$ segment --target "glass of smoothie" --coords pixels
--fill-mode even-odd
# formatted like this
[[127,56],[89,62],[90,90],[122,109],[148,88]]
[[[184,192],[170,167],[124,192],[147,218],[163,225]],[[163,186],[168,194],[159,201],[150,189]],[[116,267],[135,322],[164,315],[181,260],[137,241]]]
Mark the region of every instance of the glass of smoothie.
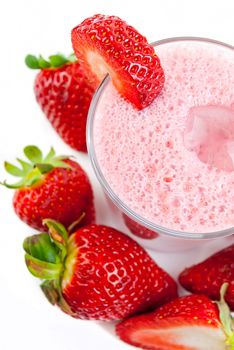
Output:
[[88,119],[87,132],[88,152],[97,177],[107,195],[115,205],[117,218],[123,222],[127,232],[138,238],[140,243],[151,249],[166,250],[184,249],[202,243],[206,240],[227,236],[234,233],[234,48],[223,43],[207,39],[185,37],[162,40],[153,44],[165,73],[165,85],[160,94],[151,105],[140,111],[134,107],[117,92],[108,76],[104,79],[92,101]]

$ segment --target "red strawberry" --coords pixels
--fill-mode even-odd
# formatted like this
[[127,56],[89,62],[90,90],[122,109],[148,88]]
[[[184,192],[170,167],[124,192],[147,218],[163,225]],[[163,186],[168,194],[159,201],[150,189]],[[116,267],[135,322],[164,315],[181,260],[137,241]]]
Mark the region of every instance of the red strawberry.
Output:
[[128,215],[123,214],[123,218],[126,226],[127,226],[130,231],[130,232],[139,237],[145,239],[153,239],[159,236],[158,235],[156,232],[155,232],[141,225],[127,216]]
[[29,54],[26,58],[26,64],[33,69],[41,69],[36,78],[34,88],[36,99],[49,121],[64,141],[73,148],[79,151],[86,151],[86,125],[88,109],[94,92],[98,84],[97,78],[93,76],[92,72],[81,66],[79,62],[74,61],[74,57],[65,58],[63,55],[57,55],[51,56],[48,62],[41,57],[37,58]]
[[18,183],[11,185],[4,183],[7,187],[16,189],[13,200],[14,209],[19,218],[30,226],[43,231],[45,227],[42,222],[48,216],[61,222],[67,227],[79,219],[83,214],[82,224],[94,223],[95,215],[93,201],[93,192],[88,178],[86,174],[79,164],[65,156],[56,156],[52,147],[47,156],[43,160],[42,152],[35,146],[28,146],[23,150],[30,163],[19,159],[18,160],[22,168],[19,168],[5,161],[5,169],[12,175],[22,177]]
[[108,16],[98,14],[85,20],[72,30],[72,42],[75,53],[87,70],[90,69],[98,78],[101,81],[107,73],[109,73],[117,90],[135,106],[139,109],[147,107],[156,97],[160,92],[164,83],[164,73],[154,49],[140,33],[117,16]]
[[[218,308],[208,297],[201,295],[191,295],[176,299],[149,314],[134,317],[124,321],[117,325],[116,331],[120,338],[126,342],[144,349],[157,350],[234,350],[234,333],[233,320],[230,315],[230,313],[222,298]],[[225,293],[225,284],[222,293]]]
[[234,310],[234,244],[226,248],[213,255],[204,261],[196,265],[186,269],[180,274],[179,279],[182,286],[186,289],[194,293],[204,294],[215,300],[218,298],[221,285],[225,282],[229,282],[229,287],[226,294],[226,300],[232,310]]
[[62,310],[74,317],[84,319],[111,320],[120,319],[163,303],[177,297],[177,286],[173,279],[152,260],[145,250],[129,237],[110,227],[95,225],[90,225],[78,230],[68,238],[65,229],[59,224],[51,220],[46,220],[50,232],[51,242],[46,234],[33,235],[24,241],[24,248],[26,252],[26,263],[29,270],[33,275],[45,280],[41,287],[51,303],[59,305]]

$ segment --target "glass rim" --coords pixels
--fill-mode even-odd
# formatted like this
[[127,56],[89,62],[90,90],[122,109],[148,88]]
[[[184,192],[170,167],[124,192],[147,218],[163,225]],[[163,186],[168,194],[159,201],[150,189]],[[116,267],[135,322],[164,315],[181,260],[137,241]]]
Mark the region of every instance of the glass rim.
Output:
[[[232,227],[222,230],[206,232],[190,232],[171,229],[154,223],[138,214],[126,205],[117,195],[112,189],[106,180],[102,172],[97,159],[93,139],[93,127],[96,108],[104,90],[110,80],[108,73],[100,84],[93,97],[90,106],[88,114],[87,123],[86,134],[88,154],[96,176],[104,191],[120,210],[135,221],[153,231],[163,235],[177,238],[192,239],[208,239],[228,236],[234,233],[234,227]],[[156,46],[179,41],[194,41],[215,44],[229,49],[234,50],[234,46],[212,39],[187,36],[189,37],[175,37],[161,40],[151,43],[152,46]]]

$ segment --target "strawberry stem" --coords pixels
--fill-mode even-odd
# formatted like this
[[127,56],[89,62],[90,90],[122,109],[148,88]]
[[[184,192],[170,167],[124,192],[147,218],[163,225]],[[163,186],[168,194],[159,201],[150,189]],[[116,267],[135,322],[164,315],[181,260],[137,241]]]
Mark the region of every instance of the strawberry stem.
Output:
[[70,234],[72,234],[77,226],[79,225],[84,218],[86,214],[84,213],[86,212],[82,212],[82,213],[78,219],[71,224],[68,228],[69,235]]

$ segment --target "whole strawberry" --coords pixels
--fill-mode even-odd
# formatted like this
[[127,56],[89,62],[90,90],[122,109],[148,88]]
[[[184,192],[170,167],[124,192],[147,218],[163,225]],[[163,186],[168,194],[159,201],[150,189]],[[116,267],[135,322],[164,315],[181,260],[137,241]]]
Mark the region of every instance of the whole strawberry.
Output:
[[203,294],[207,295],[207,296],[216,301],[219,295],[219,291],[221,286],[224,282],[228,282],[229,286],[225,297],[227,302],[232,310],[234,310],[234,244],[218,252],[202,262],[189,268],[187,268],[179,275],[179,280],[182,286],[186,289],[194,293]]
[[141,225],[132,219],[128,216],[124,214],[122,215],[126,226],[127,226],[131,233],[141,238],[150,240],[158,237],[158,234],[155,232]]
[[227,306],[224,301],[223,296],[228,286],[224,284],[221,291],[221,301],[215,304],[207,297],[202,295],[190,295],[176,299],[156,310],[152,313],[134,317],[124,321],[117,325],[116,332],[123,341],[144,349],[157,350],[234,350],[234,328],[233,319]]
[[72,42],[75,53],[82,64],[87,70],[91,70],[100,81],[109,73],[115,86],[119,93],[133,104],[136,108],[141,109],[147,107],[157,96],[160,92],[164,84],[164,72],[161,66],[160,61],[155,52],[153,46],[148,43],[145,37],[140,34],[137,30],[118,17],[98,14],[85,20],[72,30]]
[[54,128],[66,143],[78,151],[86,151],[86,123],[89,106],[94,92],[98,84],[97,79],[93,76],[92,72],[81,66],[79,62],[75,59],[73,55],[67,58],[61,54],[49,56],[49,60],[45,60],[42,56],[38,58],[29,54],[25,60],[28,67],[40,70],[35,79],[34,88],[36,99],[46,116]]
[[120,319],[163,303],[177,297],[177,286],[173,279],[152,260],[143,248],[129,237],[112,228],[98,225],[90,225],[76,231],[69,237],[63,226],[49,219],[45,221],[49,228],[50,236],[43,233],[26,238],[24,244],[26,264],[30,272],[43,280],[42,288],[47,297],[53,304],[57,304],[61,309],[75,318],[103,320],[111,320]]
[[53,147],[50,151],[44,158],[39,148],[35,146],[28,146],[24,148],[24,153],[28,160],[27,162],[21,159],[17,159],[21,167],[17,167],[7,162],[4,164],[7,172],[22,179],[14,185],[3,183],[6,187],[15,189],[15,193],[13,199],[13,205],[16,213],[20,219],[32,227],[41,230],[45,229],[42,220],[48,217],[58,220],[67,227],[76,221],[82,219],[81,224],[85,225],[94,222],[95,218],[95,214],[93,202],[93,192],[88,178],[86,174],[79,164],[65,156],[56,156]]

